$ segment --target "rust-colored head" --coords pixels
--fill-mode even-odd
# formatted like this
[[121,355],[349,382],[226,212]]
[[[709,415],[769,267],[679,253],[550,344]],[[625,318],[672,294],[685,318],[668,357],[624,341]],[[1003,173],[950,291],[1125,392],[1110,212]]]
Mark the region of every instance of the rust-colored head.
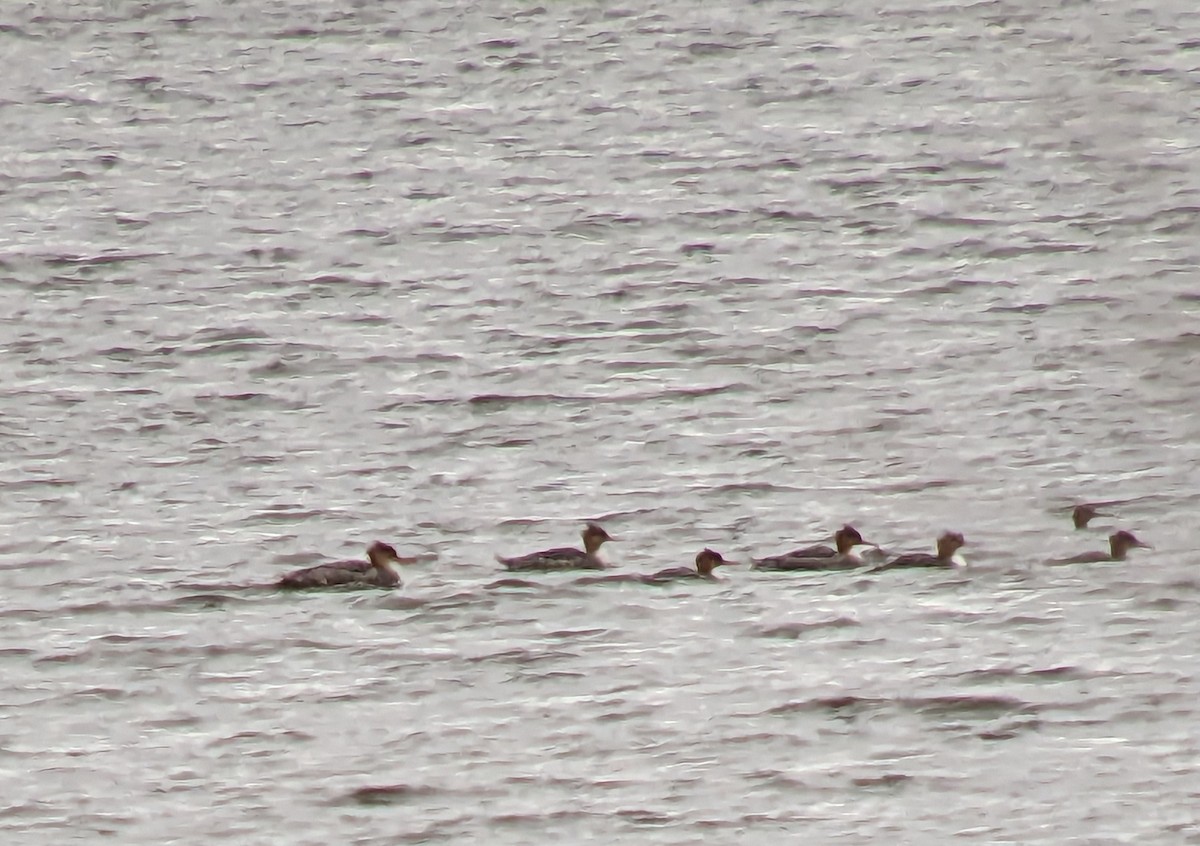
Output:
[[1099,516],[1108,516],[1092,505],[1088,504],[1082,504],[1075,507],[1072,511],[1072,518],[1073,524],[1076,529],[1084,529],[1093,518]]
[[937,541],[937,549],[938,557],[945,559],[951,558],[960,548],[966,544],[964,537],[961,533],[948,531],[940,535]]
[[1126,557],[1126,553],[1133,548],[1148,548],[1149,545],[1141,541],[1129,531],[1122,530],[1110,535],[1109,539],[1110,543],[1110,549],[1113,559],[1118,560],[1122,560]]
[[582,536],[585,550],[590,553],[596,552],[606,542],[616,540],[610,536],[602,527],[595,523],[587,523],[583,531]]
[[836,546],[839,553],[844,554],[849,553],[855,545],[862,545],[867,543],[855,528],[847,524],[837,531],[834,536]]
[[708,548],[704,548],[696,557],[695,562],[698,573],[704,576],[711,575],[715,567],[723,565],[727,563],[721,554]]
[[410,558],[404,558],[398,555],[394,547],[382,541],[375,541],[367,548],[367,557],[374,566],[384,566],[390,563],[403,564],[411,563],[416,559]]

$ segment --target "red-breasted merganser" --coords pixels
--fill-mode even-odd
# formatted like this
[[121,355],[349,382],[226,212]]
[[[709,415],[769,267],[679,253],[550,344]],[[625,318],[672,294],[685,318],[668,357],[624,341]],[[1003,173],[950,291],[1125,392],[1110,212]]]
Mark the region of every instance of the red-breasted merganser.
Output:
[[649,584],[653,584],[680,579],[706,579],[710,580],[714,578],[713,570],[717,567],[728,563],[721,554],[706,547],[695,557],[695,568],[683,567],[669,568],[650,575],[641,576],[639,580]]
[[946,532],[938,537],[936,544],[936,555],[925,553],[910,553],[900,555],[889,561],[874,568],[871,572],[876,572],[889,569],[918,567],[947,568],[958,566],[958,562],[953,558],[958,550],[966,544],[963,534],[956,532]]
[[363,587],[393,587],[400,584],[399,574],[391,568],[392,564],[411,564],[417,559],[400,557],[391,545],[376,540],[367,549],[367,561],[339,561],[297,570],[282,577],[276,585],[281,588],[296,589],[338,586]]
[[1088,504],[1082,504],[1075,507],[1072,511],[1072,521],[1076,529],[1086,529],[1089,523],[1094,517],[1101,516],[1111,516],[1099,510],[1094,505]]
[[706,548],[695,557],[695,567],[678,567],[670,568],[651,574],[625,573],[597,576],[586,576],[575,580],[575,584],[583,585],[617,583],[637,583],[655,585],[677,580],[696,579],[711,580],[715,579],[713,571],[716,567],[732,563],[727,561],[716,551]]
[[606,542],[614,540],[603,528],[594,523],[588,523],[582,533],[584,550],[569,548],[556,548],[510,558],[497,556],[497,560],[508,569],[514,571],[553,571],[579,569],[604,569],[605,565],[598,555],[600,547]]
[[851,552],[854,546],[867,543],[856,529],[849,525],[845,525],[834,534],[836,549],[823,545],[810,546],[780,555],[755,560],[753,568],[763,570],[808,570],[849,569],[862,566],[863,562]]
[[1110,549],[1109,553],[1097,551],[1089,552],[1067,558],[1054,560],[1050,563],[1060,564],[1081,563],[1092,563],[1124,561],[1129,550],[1133,548],[1149,548],[1149,545],[1141,541],[1128,531],[1122,530],[1109,536]]

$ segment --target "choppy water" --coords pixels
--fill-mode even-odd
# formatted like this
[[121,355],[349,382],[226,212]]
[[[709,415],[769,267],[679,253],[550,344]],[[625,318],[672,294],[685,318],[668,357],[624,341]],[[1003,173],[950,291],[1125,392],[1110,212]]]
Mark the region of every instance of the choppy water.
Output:
[[[15,4],[0,30],[6,70],[0,93],[0,829],[7,842],[223,842],[770,843],[802,834],[812,842],[1200,843],[1199,620],[1200,301],[1200,16],[1192,3],[871,3],[635,4],[196,2]],[[619,568],[644,571],[687,562],[703,544],[744,560],[817,538],[848,520],[891,548],[926,549],[944,526],[968,535],[966,572],[804,575],[728,570],[719,584],[575,586],[564,576],[498,586],[493,556],[571,542],[583,518],[598,518],[623,541],[607,548]],[[427,557],[399,592],[284,595],[258,587],[290,568],[359,550],[377,536]],[[1129,527],[1157,547],[1123,567],[1044,568],[1044,558],[1102,546],[1111,526]],[[1076,534],[1063,513],[1073,501],[1110,501],[1117,516]]]

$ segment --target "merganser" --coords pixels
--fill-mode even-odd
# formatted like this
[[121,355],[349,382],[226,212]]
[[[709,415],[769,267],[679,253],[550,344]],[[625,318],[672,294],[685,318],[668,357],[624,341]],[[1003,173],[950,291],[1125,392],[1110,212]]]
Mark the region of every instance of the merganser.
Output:
[[510,558],[497,556],[497,560],[509,570],[516,571],[554,571],[576,569],[604,569],[605,565],[598,555],[599,548],[606,542],[614,540],[603,528],[594,523],[587,523],[582,533],[584,550],[569,548],[556,548]]
[[1098,510],[1094,505],[1088,504],[1082,504],[1075,507],[1072,511],[1072,521],[1076,529],[1086,529],[1090,520],[1098,516],[1111,516]]
[[412,564],[417,558],[402,558],[391,545],[377,540],[367,548],[367,561],[347,561],[333,562],[297,570],[280,578],[276,585],[281,588],[296,589],[338,586],[359,587],[393,587],[400,584],[399,574],[391,568],[391,564]]
[[854,546],[867,543],[856,529],[849,525],[845,525],[834,534],[836,549],[823,545],[810,546],[787,553],[755,560],[753,568],[763,570],[809,570],[848,569],[861,566],[863,562],[851,552]]
[[1126,560],[1127,552],[1133,548],[1149,548],[1149,545],[1141,541],[1130,532],[1122,530],[1109,536],[1110,549],[1109,553],[1094,551],[1063,559],[1057,559],[1050,562],[1057,564],[1110,562]]
[[575,584],[583,585],[617,583],[637,583],[655,585],[677,580],[694,579],[713,580],[715,567],[730,564],[720,554],[713,550],[706,548],[695,557],[695,567],[677,567],[665,569],[652,574],[625,573],[597,576],[586,576],[575,580]]
[[929,567],[947,568],[957,566],[958,562],[954,561],[954,555],[966,543],[962,534],[957,532],[946,532],[939,536],[936,542],[936,555],[925,553],[911,553],[903,554],[875,568],[870,572],[876,572],[896,568]]
[[680,579],[706,579],[710,580],[714,578],[713,570],[717,567],[728,563],[721,554],[709,548],[705,548],[695,557],[695,568],[683,567],[669,568],[650,575],[641,576],[638,580],[646,583],[653,584]]

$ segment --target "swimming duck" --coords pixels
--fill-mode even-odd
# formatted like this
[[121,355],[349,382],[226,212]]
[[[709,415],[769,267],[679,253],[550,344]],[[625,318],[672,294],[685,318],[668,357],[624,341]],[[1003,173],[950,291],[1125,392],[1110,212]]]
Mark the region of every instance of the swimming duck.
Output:
[[556,548],[515,557],[506,558],[497,556],[497,560],[509,570],[516,571],[553,571],[577,569],[604,569],[605,565],[598,555],[599,548],[606,542],[614,540],[603,528],[594,523],[587,523],[582,533],[584,550],[569,548]]
[[728,563],[721,554],[706,547],[695,557],[695,568],[683,567],[669,568],[650,575],[641,576],[638,580],[648,584],[654,584],[681,579],[705,579],[710,580],[714,578],[713,570],[717,567]]
[[1141,541],[1130,532],[1122,530],[1109,536],[1110,549],[1109,553],[1093,551],[1067,558],[1054,560],[1050,563],[1060,564],[1125,561],[1128,551],[1133,548],[1149,548],[1149,545]]
[[897,568],[928,567],[947,568],[957,566],[958,562],[954,561],[954,555],[966,543],[962,534],[957,532],[946,532],[938,537],[936,544],[936,555],[925,553],[913,553],[903,554],[875,568],[871,572]]
[[622,583],[636,583],[656,585],[678,580],[695,579],[712,580],[716,578],[713,573],[714,567],[730,564],[716,551],[706,548],[695,557],[695,567],[678,567],[670,568],[651,574],[628,573],[594,576],[585,576],[576,580],[574,584],[583,585]]
[[1072,511],[1072,521],[1076,529],[1086,529],[1090,520],[1098,516],[1111,516],[1098,510],[1094,505],[1088,504],[1082,504],[1075,507]]
[[400,584],[399,574],[390,566],[394,564],[411,564],[417,559],[400,557],[391,545],[380,541],[376,541],[367,548],[367,561],[343,561],[324,564],[297,570],[280,578],[276,585],[281,588],[296,589],[338,586],[361,587],[393,587]]
[[856,529],[849,525],[845,525],[834,534],[836,549],[823,545],[810,546],[780,555],[755,560],[753,568],[763,570],[817,570],[848,569],[861,566],[863,562],[851,552],[854,546],[867,543]]

